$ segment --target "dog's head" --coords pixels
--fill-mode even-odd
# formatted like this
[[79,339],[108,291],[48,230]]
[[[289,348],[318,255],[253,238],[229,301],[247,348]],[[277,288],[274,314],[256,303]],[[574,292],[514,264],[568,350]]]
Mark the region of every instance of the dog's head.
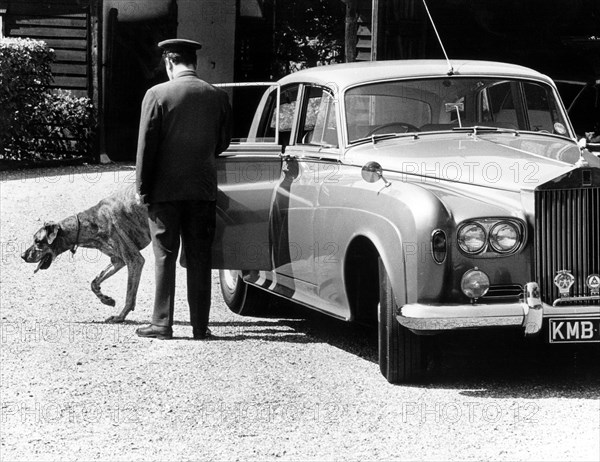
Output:
[[47,269],[52,263],[55,257],[64,251],[59,248],[57,238],[60,231],[60,227],[57,223],[51,222],[46,222],[43,227],[38,230],[33,236],[34,242],[28,249],[23,252],[22,257],[25,262],[30,263],[39,263],[34,272]]

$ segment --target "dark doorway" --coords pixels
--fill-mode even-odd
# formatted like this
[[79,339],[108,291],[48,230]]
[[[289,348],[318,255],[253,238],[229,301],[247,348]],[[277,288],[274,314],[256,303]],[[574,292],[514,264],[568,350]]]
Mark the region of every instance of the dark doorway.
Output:
[[[273,29],[272,14],[272,8],[268,2],[248,2],[244,3],[238,2],[237,9],[234,67],[234,82],[268,82],[272,80],[271,70]],[[234,118],[233,136],[239,138],[243,138],[247,132],[254,115],[254,111],[265,89],[260,87],[238,91],[233,91],[232,96],[232,103]]]
[[177,16],[176,7],[173,1],[170,12],[163,17],[143,21],[127,22],[119,21],[117,9],[110,9],[107,20],[107,56],[104,115],[105,141],[105,150],[109,158],[114,161],[135,161],[141,104],[146,91],[151,87],[168,79],[157,44],[162,40],[175,36],[177,28]]

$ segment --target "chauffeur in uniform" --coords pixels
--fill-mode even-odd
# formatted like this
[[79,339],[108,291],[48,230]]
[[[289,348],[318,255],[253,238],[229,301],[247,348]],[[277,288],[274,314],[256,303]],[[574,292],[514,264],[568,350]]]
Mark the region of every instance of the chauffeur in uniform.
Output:
[[227,94],[202,80],[196,74],[196,51],[202,47],[198,42],[182,39],[169,39],[157,44],[162,49],[169,81],[155,86],[147,91],[142,103],[136,163],[136,181],[138,200],[147,205],[155,261],[155,299],[151,325],[136,329],[137,336],[165,339],[172,339],[176,265],[181,236],[186,259],[187,275],[187,294],[194,339],[205,339],[211,334],[208,325],[211,297],[211,249],[215,228],[217,185],[216,156],[229,147],[231,127],[231,109]]

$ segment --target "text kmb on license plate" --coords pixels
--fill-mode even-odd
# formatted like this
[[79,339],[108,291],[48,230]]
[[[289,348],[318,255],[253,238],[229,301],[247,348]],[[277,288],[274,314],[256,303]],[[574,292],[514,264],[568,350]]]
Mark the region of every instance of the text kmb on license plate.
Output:
[[600,318],[581,318],[577,319],[549,319],[549,339],[550,343],[566,343],[589,342],[600,342]]

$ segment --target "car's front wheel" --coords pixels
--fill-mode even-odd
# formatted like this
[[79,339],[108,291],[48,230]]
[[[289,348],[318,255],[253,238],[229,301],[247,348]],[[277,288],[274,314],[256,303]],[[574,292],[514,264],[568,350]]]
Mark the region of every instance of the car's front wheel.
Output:
[[425,343],[428,338],[417,335],[401,325],[396,319],[397,305],[389,277],[381,261],[379,266],[380,280],[380,300],[378,309],[379,349],[379,363],[381,372],[390,383],[403,383],[412,382],[422,377],[426,369],[426,362]]
[[245,316],[256,316],[266,312],[269,301],[269,297],[266,292],[253,286],[248,284],[243,280],[241,271],[235,270],[219,270],[219,278],[222,296],[226,304],[231,311],[237,314]]

